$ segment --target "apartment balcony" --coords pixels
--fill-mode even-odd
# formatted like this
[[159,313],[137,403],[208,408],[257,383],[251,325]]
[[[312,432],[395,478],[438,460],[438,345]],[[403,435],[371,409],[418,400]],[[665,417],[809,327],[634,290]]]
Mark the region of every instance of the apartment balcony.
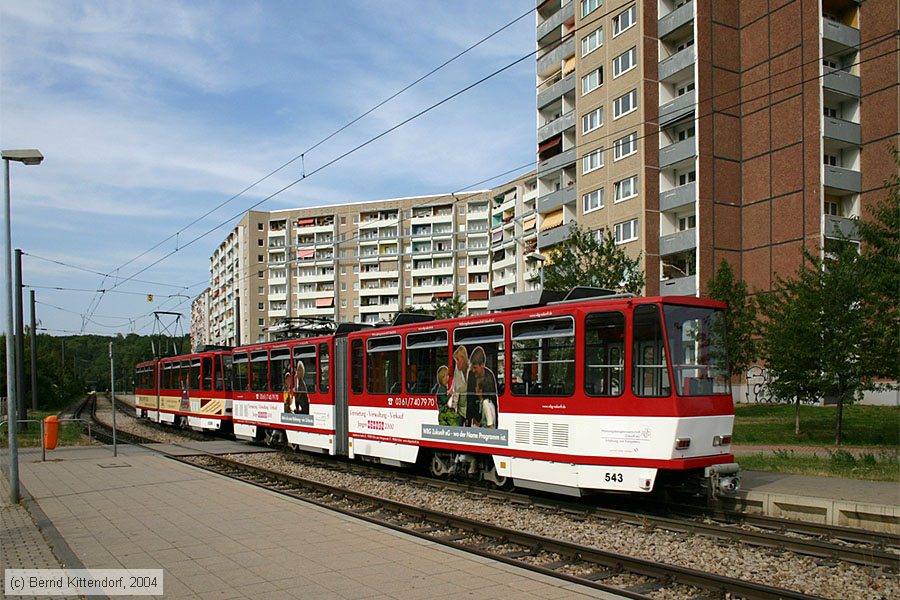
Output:
[[852,218],[829,215],[825,215],[825,226],[824,237],[838,239],[849,239],[855,241],[860,241],[857,220]]
[[514,267],[516,263],[516,258],[515,254],[511,254],[498,261],[494,261],[492,265],[494,271],[500,270],[504,268]]
[[697,196],[696,182],[692,182],[677,187],[660,192],[659,197],[659,207],[661,212],[667,211],[694,203]]
[[286,292],[282,292],[280,293],[269,293],[267,297],[268,301],[285,301],[287,297]]
[[391,312],[395,312],[399,310],[399,303],[396,301],[384,304],[361,305],[359,308],[360,313],[370,313]]
[[691,228],[686,230],[662,236],[659,239],[659,252],[660,256],[666,256],[683,252],[697,247],[696,228]]
[[659,149],[659,168],[661,169],[669,167],[683,161],[694,158],[697,154],[695,137],[691,137],[686,139],[664,147]]
[[687,276],[683,277],[670,279],[660,281],[660,295],[671,296],[695,296],[697,292],[696,280],[695,276]]
[[399,272],[395,269],[396,270],[388,271],[381,270],[365,271],[361,270],[358,274],[360,280],[366,280],[388,278],[397,278]]
[[[826,188],[832,188],[846,192],[852,192],[857,193],[861,192],[861,172],[849,169],[827,165],[823,165],[824,173],[824,183]],[[837,195],[841,195],[839,191]]]
[[411,274],[415,277],[438,276],[445,276],[452,275],[453,271],[452,265],[444,267],[434,267],[413,269]]
[[826,72],[823,78],[823,86],[824,88],[842,96],[859,99],[860,94],[860,78],[848,72],[841,70],[830,70],[826,67]]
[[469,291],[485,291],[490,289],[490,282],[486,281],[481,282],[469,282],[467,286]]
[[658,38],[663,39],[674,33],[680,33],[681,30],[692,23],[694,18],[694,3],[693,0],[661,17],[658,21]]
[[576,78],[574,71],[559,80],[540,91],[537,95],[537,109],[540,109],[559,99],[564,95],[575,90]]
[[267,314],[269,318],[287,317],[287,312],[286,308],[275,310],[269,310]]
[[693,45],[665,59],[658,64],[658,78],[660,82],[667,82],[683,75],[688,69],[692,69],[696,59],[695,48]]
[[861,131],[860,124],[836,118],[828,117],[824,117],[824,137],[851,145],[860,145],[861,141]]
[[576,160],[576,148],[572,148],[562,152],[543,162],[539,163],[538,168],[538,176],[545,176],[556,170],[573,164]]
[[660,127],[663,128],[695,112],[696,104],[696,92],[693,90],[659,106],[658,113],[658,122]]
[[466,268],[468,273],[487,273],[489,270],[489,266],[486,262],[479,264],[469,264]]
[[570,230],[575,224],[573,221],[546,231],[540,232],[538,236],[538,246],[539,250],[553,246],[568,238],[570,234]]
[[860,43],[860,33],[858,29],[823,17],[822,30],[823,38],[828,41],[838,46],[843,50],[848,50],[858,48]]
[[538,198],[538,211],[541,213],[547,213],[566,204],[573,203],[577,200],[577,193],[576,186],[573,184],[545,195]]
[[512,284],[516,284],[516,274],[517,273],[513,272],[503,276],[494,277],[493,282],[494,287],[506,286]]
[[537,136],[538,144],[568,129],[574,128],[575,124],[575,111],[573,110],[553,120],[541,127],[537,131]]
[[575,37],[570,35],[567,40],[563,42],[555,48],[538,59],[536,66],[536,71],[539,77],[546,77],[559,69],[565,59],[575,54]]
[[536,39],[541,40],[556,29],[560,28],[564,22],[574,16],[574,8],[575,2],[569,2],[565,4],[556,12],[537,26],[536,31]]

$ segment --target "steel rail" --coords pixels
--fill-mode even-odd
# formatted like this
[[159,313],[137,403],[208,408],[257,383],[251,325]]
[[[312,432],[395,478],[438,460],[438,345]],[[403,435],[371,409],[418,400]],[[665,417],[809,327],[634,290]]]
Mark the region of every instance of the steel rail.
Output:
[[[507,563],[594,588],[636,599],[644,600],[649,597],[637,591],[603,584],[599,580],[626,572],[651,578],[650,590],[678,584],[687,585],[718,594],[726,592],[748,599],[773,600],[778,598],[804,600],[816,598],[802,593],[688,568],[664,564],[538,535],[532,534],[385,499],[379,497],[245,464],[218,456],[207,456],[216,466],[200,465],[186,457],[173,457],[175,460],[240,480],[389,528]],[[475,548],[459,543],[460,536],[434,536],[435,527],[438,533],[449,528],[489,538],[500,544],[514,544],[530,549],[525,553],[498,554],[483,546]],[[537,565],[519,559],[539,552],[557,554],[565,559],[551,565]],[[581,576],[560,572],[559,568],[575,563],[588,563],[596,567],[591,573]],[[367,505],[365,510],[336,506],[329,498]],[[433,524],[433,528],[411,528],[406,525],[410,518]],[[404,515],[400,523],[384,518],[383,511]]]

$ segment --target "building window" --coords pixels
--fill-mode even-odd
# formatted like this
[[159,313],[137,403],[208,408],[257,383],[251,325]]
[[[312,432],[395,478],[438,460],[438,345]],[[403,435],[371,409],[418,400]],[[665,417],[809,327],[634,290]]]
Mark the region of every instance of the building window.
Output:
[[613,77],[615,78],[636,67],[637,61],[637,51],[636,47],[632,47],[631,49],[613,59]]
[[838,202],[830,201],[824,201],[824,211],[826,215],[835,216],[843,216]]
[[586,16],[598,8],[602,5],[602,0],[581,0],[581,14],[582,18]]
[[265,303],[261,302],[259,303],[258,304],[258,309],[260,310],[264,310],[264,304]]
[[603,155],[604,149],[600,148],[589,153],[583,157],[583,173],[585,174],[603,167]]
[[352,269],[352,271],[354,274],[359,273],[359,267],[358,265],[354,265]]
[[688,184],[696,181],[696,171],[691,171],[687,173],[683,173],[678,175],[678,184],[679,186]]
[[261,318],[259,319],[258,320],[258,325],[260,326],[264,326],[265,322],[265,320]]
[[581,42],[582,56],[583,57],[603,45],[603,31],[602,27],[599,27],[583,38]]
[[696,215],[692,214],[677,218],[677,231],[685,231],[696,227]]
[[340,285],[340,289],[343,291],[346,291],[347,287],[346,282],[342,282]]
[[601,86],[603,82],[603,69],[602,66],[582,77],[582,95],[585,95]]
[[695,83],[692,81],[688,83],[678,87],[676,92],[677,96],[681,96],[694,90],[695,88]]
[[637,240],[638,238],[638,219],[633,219],[615,225],[615,243],[620,244]]
[[259,286],[258,289],[258,294],[264,294],[264,286]]
[[614,142],[614,160],[619,160],[637,152],[637,132],[632,132],[631,134],[619,139]]
[[258,246],[262,247],[264,244],[263,240],[262,239],[258,239],[257,242],[258,242]]
[[683,141],[687,139],[695,137],[695,126],[691,126],[684,129],[679,130],[677,133],[677,141]]
[[617,119],[637,109],[637,90],[635,89],[619,97],[614,100],[614,119]]
[[603,125],[603,120],[604,116],[603,111],[603,107],[599,107],[583,116],[582,133],[585,134],[597,129]]
[[588,213],[600,209],[604,207],[604,189],[600,188],[583,195],[583,213]]
[[638,175],[633,176],[615,183],[615,202],[617,203],[634,197],[638,195]]
[[682,42],[676,46],[676,53],[681,51],[689,47],[694,45],[694,40],[695,39],[691,38]]
[[825,165],[830,166],[840,166],[840,158],[836,155],[827,153],[823,155],[823,161]]
[[265,274],[265,271],[261,270],[258,273],[258,277],[260,278],[264,278]]
[[347,301],[345,298],[343,301],[342,299],[340,304],[341,308],[346,308],[347,306]]
[[258,262],[264,262],[264,255],[258,255]]
[[264,231],[264,224],[262,223],[258,223],[258,231]]
[[628,29],[635,25],[636,21],[636,5],[632,5],[627,9],[617,15],[613,18],[613,37],[617,36]]

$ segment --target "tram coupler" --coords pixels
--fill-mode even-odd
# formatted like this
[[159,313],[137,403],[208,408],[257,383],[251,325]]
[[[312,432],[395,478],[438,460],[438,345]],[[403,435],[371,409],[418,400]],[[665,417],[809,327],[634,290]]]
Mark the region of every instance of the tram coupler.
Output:
[[711,499],[721,496],[732,497],[739,491],[741,482],[740,468],[738,463],[725,463],[705,467],[704,472],[704,476],[708,483],[708,492]]

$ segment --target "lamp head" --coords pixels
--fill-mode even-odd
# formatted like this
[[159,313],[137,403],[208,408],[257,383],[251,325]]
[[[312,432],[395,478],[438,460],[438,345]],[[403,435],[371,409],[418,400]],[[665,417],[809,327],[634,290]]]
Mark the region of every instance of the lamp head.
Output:
[[16,150],[2,150],[2,159],[20,162],[26,165],[37,165],[41,163],[44,157],[38,149],[18,149]]

